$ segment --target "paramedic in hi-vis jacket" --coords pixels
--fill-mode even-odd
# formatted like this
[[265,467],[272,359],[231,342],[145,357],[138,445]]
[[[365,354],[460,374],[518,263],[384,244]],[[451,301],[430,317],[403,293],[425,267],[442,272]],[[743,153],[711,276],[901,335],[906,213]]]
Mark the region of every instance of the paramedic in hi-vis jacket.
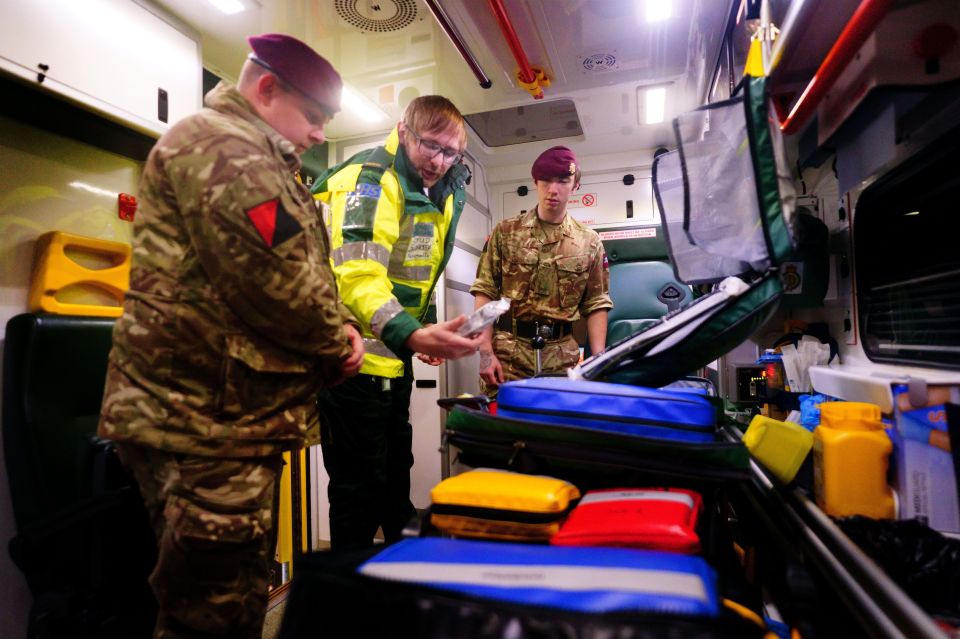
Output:
[[[530,211],[498,223],[484,247],[478,266],[477,277],[470,290],[475,298],[475,309],[500,296],[512,299],[510,311],[499,318],[495,326],[484,330],[480,350],[480,375],[484,391],[492,397],[502,382],[530,377],[539,372],[549,373],[560,372],[577,364],[580,356],[579,346],[571,333],[572,322],[586,317],[588,343],[593,354],[604,351],[607,328],[607,311],[613,307],[609,294],[609,271],[606,256],[598,234],[571,217],[566,211],[569,195],[579,187],[581,172],[573,150],[557,145],[542,153],[533,164],[532,171],[539,203]],[[532,341],[538,333],[544,339],[541,355],[542,371],[536,371],[536,350]]]
[[224,81],[205,96],[205,109],[176,123],[154,146],[144,167],[138,193],[141,204],[133,230],[130,287],[114,329],[98,434],[116,442],[117,455],[136,478],[159,542],[159,558],[149,580],[160,606],[154,637],[166,639],[205,637],[260,639],[267,605],[270,567],[275,552],[282,453],[319,440],[319,423],[315,400],[318,386],[330,386],[358,372],[363,356],[361,336],[349,311],[338,301],[326,237],[309,190],[294,179],[304,150],[323,141],[324,126],[340,107],[341,79],[332,66],[304,43],[279,33],[249,38],[252,52],[243,66],[236,86]]
[[323,459],[329,478],[331,544],[335,548],[370,547],[379,526],[387,543],[398,541],[407,522],[416,514],[410,499],[410,472],[413,462],[409,407],[412,385],[412,355],[434,365],[477,352],[480,337],[467,338],[456,334],[465,316],[437,324],[434,287],[453,250],[454,235],[466,198],[464,187],[470,171],[461,161],[466,141],[465,120],[453,104],[439,95],[414,98],[382,146],[360,153],[327,172],[312,189],[317,198],[329,204],[333,213],[327,222],[331,237],[333,269],[342,299],[362,325],[365,354],[360,375],[319,395]]

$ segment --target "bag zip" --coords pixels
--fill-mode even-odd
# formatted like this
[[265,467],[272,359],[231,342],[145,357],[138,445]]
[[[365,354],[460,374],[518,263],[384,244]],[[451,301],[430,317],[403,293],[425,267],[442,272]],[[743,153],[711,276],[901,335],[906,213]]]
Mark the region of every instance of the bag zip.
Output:
[[[590,435],[600,435],[608,440],[604,445],[611,446],[622,443],[628,447],[647,441],[659,449],[657,454],[669,454],[669,449],[707,451],[721,449],[741,448],[742,444],[737,441],[726,441],[718,440],[707,442],[691,442],[670,440],[626,434],[621,432],[586,429],[575,426],[569,426],[490,414],[480,410],[458,407],[451,414],[461,413],[471,418],[494,422],[499,427],[503,424],[516,430],[534,428],[537,432],[552,433],[559,439],[565,439],[573,432]],[[466,434],[481,438],[486,437],[501,441],[513,441],[518,449],[514,453],[514,458],[525,445],[526,433],[506,433],[499,429],[491,434],[476,435],[471,427],[464,430],[449,427],[445,429],[443,437],[456,434]],[[713,428],[719,438],[725,435],[723,428],[718,425]],[[749,477],[749,471],[745,465],[742,473],[744,477]],[[645,454],[638,451],[639,456]]]
[[568,515],[575,505],[574,501],[565,508],[556,512],[538,513],[534,512],[450,504],[431,504],[430,509],[431,514],[458,516],[489,520],[530,524],[551,524],[559,521]]
[[637,418],[632,418],[628,416],[592,415],[567,411],[553,410],[546,408],[519,407],[500,404],[500,410],[518,413],[542,415],[556,417],[565,417],[581,419],[587,419],[617,423],[656,427],[699,433],[711,432],[715,431],[715,423],[703,426],[689,425],[649,419]]
[[[696,470],[686,471],[678,468],[677,464],[665,463],[659,459],[631,453],[624,453],[603,449],[570,448],[565,446],[543,442],[531,442],[523,440],[495,441],[448,430],[446,440],[448,445],[454,445],[466,452],[470,452],[468,446],[491,450],[505,457],[507,450],[511,452],[507,460],[507,468],[512,466],[521,450],[529,451],[532,456],[566,462],[582,463],[587,462],[594,465],[616,469],[623,469],[655,472],[670,476],[691,479],[740,480],[749,478],[749,471],[706,466],[699,462]],[[461,442],[467,446],[460,446],[457,442]]]

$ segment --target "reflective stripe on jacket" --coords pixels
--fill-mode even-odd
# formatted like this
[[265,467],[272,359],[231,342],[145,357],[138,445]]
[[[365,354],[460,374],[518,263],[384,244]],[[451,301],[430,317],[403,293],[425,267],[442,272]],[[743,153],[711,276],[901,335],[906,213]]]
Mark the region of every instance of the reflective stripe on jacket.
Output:
[[412,354],[404,344],[411,333],[422,327],[422,322],[436,322],[436,310],[433,289],[451,254],[456,227],[465,201],[464,185],[470,173],[464,164],[453,165],[428,195],[423,193],[422,180],[410,164],[399,140],[398,129],[394,128],[383,146],[360,153],[332,169],[317,181],[313,189],[315,197],[331,205],[330,219],[326,220],[331,240],[331,260],[342,300],[362,325],[366,352],[361,373],[393,378],[403,374],[403,362]]

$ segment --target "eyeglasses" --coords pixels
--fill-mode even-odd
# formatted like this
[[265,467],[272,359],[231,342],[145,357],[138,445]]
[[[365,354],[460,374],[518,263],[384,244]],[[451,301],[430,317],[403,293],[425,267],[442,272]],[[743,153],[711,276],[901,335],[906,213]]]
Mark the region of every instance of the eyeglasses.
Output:
[[463,154],[457,150],[444,147],[433,141],[424,138],[408,128],[407,130],[417,141],[419,150],[431,159],[442,153],[443,157],[443,163],[449,165],[459,162],[463,158]]

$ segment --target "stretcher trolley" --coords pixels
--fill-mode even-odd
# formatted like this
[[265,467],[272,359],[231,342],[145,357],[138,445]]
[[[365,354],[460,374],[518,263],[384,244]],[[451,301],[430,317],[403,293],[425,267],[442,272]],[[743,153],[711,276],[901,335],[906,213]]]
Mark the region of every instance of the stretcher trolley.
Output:
[[[710,287],[712,291],[575,367],[566,378],[540,378],[506,383],[500,389],[496,415],[479,400],[450,400],[443,444],[459,464],[483,470],[460,494],[460,503],[443,502],[440,513],[458,518],[440,532],[426,513],[410,530],[410,538],[394,546],[351,554],[319,553],[305,557],[291,595],[281,637],[334,636],[486,637],[790,637],[791,628],[803,637],[940,637],[932,623],[797,490],[785,487],[750,460],[739,427],[726,419],[717,399],[704,390],[666,387],[729,351],[756,331],[776,308],[783,289],[777,267],[794,251],[791,230],[795,197],[762,78],[745,80],[737,97],[698,109],[673,121],[678,150],[659,156],[654,165],[654,186],[677,280]],[[538,500],[511,490],[503,471],[543,478],[548,494]]]

